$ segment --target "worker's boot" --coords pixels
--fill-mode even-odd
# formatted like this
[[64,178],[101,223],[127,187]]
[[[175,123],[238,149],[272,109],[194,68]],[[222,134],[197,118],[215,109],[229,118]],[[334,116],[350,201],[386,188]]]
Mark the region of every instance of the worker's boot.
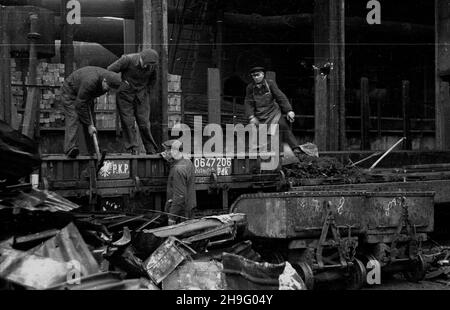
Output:
[[157,150],[156,151],[154,147],[151,147],[147,149],[146,152],[147,155],[154,155],[158,153]]

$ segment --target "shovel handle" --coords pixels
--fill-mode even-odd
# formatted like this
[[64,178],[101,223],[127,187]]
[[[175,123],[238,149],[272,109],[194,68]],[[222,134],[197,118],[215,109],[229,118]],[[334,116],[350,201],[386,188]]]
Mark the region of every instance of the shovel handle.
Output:
[[101,156],[101,155],[98,142],[97,136],[98,135],[94,133],[93,136],[94,145],[96,154],[97,155],[97,159],[100,160]]
[[[101,159],[101,155],[100,151],[99,146],[97,135],[95,132],[92,134],[95,150],[97,156],[97,160],[99,160]],[[91,110],[89,110],[89,114],[92,127],[93,126],[94,126],[93,118]]]

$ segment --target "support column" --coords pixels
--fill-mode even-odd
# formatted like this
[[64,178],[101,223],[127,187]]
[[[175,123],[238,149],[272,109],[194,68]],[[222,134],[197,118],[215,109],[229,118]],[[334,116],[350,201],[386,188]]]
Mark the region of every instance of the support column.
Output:
[[435,0],[435,30],[436,49],[435,53],[436,59],[435,68],[436,78],[435,91],[436,97],[435,101],[436,143],[436,148],[439,150],[446,150],[450,149],[450,96],[449,92],[450,68],[450,55],[448,51],[448,45],[450,42],[450,18],[450,0]]
[[411,108],[410,106],[411,102],[410,97],[410,82],[408,81],[402,81],[402,103],[403,125],[403,136],[407,138],[405,142],[404,140],[403,147],[405,150],[411,150],[412,148],[412,136],[410,130],[411,130],[410,117],[410,112]]
[[208,122],[211,124],[221,124],[221,82],[220,73],[219,69],[213,68],[208,68],[208,85],[207,83],[208,91]]
[[314,41],[315,65],[319,68],[328,62],[333,64],[333,68],[327,76],[322,76],[318,69],[317,72],[315,90],[316,104],[315,108],[316,128],[315,141],[321,151],[341,150],[345,149],[345,9],[344,0],[315,0],[314,17]]
[[60,46],[61,63],[64,63],[65,67],[65,79],[75,70],[73,65],[74,61],[74,48],[73,44],[74,34],[73,25],[69,25],[67,22],[67,14],[70,12],[67,8],[67,4],[69,0],[61,0],[61,25],[62,29],[61,36],[61,48]]
[[135,21],[126,19],[125,21],[124,19],[124,54],[128,54],[137,52],[136,51],[136,40]]
[[139,47],[139,51],[146,48],[153,48],[159,53],[158,80],[150,97],[150,104],[151,108],[150,117],[152,132],[157,143],[161,143],[168,138],[168,85],[167,81],[168,67],[168,35],[167,12],[167,0],[135,0],[136,16],[136,39]]
[[370,112],[369,89],[369,82],[368,78],[364,77],[361,79],[360,96],[361,106],[360,104],[361,116],[361,150],[370,150],[370,134],[369,136],[371,126],[370,121]]
[[8,19],[8,14],[7,12],[8,8],[0,6],[0,118],[9,124],[13,123],[12,122],[12,107],[11,92],[10,59],[10,44],[8,35],[7,31]]
[[26,135],[32,139],[39,136],[39,129],[40,121],[39,123],[40,110],[39,103],[40,89],[36,86],[37,82],[37,70],[38,62],[36,46],[37,42],[41,36],[37,31],[38,27],[38,14],[30,14],[30,31],[28,35],[29,42],[29,67],[28,71],[29,75],[27,91],[26,105],[23,120],[22,134]]

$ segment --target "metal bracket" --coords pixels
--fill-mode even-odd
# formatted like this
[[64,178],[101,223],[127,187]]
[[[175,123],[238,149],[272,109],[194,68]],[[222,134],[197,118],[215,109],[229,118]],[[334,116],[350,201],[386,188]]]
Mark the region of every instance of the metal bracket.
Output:
[[210,194],[214,193],[218,193],[217,192],[219,188],[218,182],[218,178],[217,173],[213,171],[210,176],[210,185],[208,189],[208,193]]
[[278,182],[277,186],[277,190],[280,191],[286,189],[288,189],[292,187],[291,184],[289,184],[286,178],[286,177],[285,173],[281,170],[279,170],[280,181]]
[[92,208],[96,203],[97,201],[97,197],[96,197],[98,192],[97,185],[97,176],[95,164],[93,162],[89,169],[89,204]]
[[49,183],[47,177],[42,176],[41,178],[43,186],[44,191],[45,190],[49,190]]
[[129,191],[131,192],[130,195],[132,197],[134,197],[137,192],[138,194],[141,190],[141,182],[139,177],[137,176],[135,176],[134,180],[135,182],[134,187],[134,191]]
[[[324,201],[323,204],[326,214],[321,234],[316,250],[316,257],[317,265],[319,269],[323,269],[325,266],[323,254],[323,249],[326,247],[333,247],[337,249],[339,258],[340,266],[343,267],[347,267],[347,262],[345,257],[339,232],[336,225],[334,213],[331,209],[331,203],[328,201]],[[327,240],[327,236],[330,229],[331,229],[332,238]]]
[[[390,249],[390,256],[391,260],[399,257],[399,252],[397,248],[397,244],[407,239],[408,255],[410,260],[416,260],[419,250],[418,240],[416,231],[416,227],[410,223],[409,216],[408,206],[406,202],[406,198],[403,196],[395,199],[399,202],[401,206],[402,210],[400,221],[396,231],[394,239],[391,244]],[[403,232],[406,231],[406,233]]]

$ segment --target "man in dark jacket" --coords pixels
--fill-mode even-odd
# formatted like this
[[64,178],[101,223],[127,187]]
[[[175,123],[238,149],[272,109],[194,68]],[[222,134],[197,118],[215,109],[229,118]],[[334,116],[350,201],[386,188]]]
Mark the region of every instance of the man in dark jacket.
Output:
[[93,146],[89,136],[97,132],[92,117],[94,106],[94,99],[106,93],[110,88],[117,89],[122,83],[120,77],[117,73],[112,72],[99,67],[88,66],[79,69],[75,71],[65,79],[62,88],[62,102],[65,112],[65,132],[64,151],[69,157],[74,158],[79,155],[78,136],[78,132],[81,122],[83,133],[85,137],[89,152],[93,153]]
[[117,103],[124,134],[124,141],[126,149],[133,154],[138,154],[138,144],[135,129],[135,121],[137,122],[139,129],[147,154],[155,154],[157,147],[151,134],[150,123],[150,107],[146,100],[147,95],[153,88],[157,78],[158,53],[152,49],[146,49],[139,53],[123,55],[121,58],[109,66],[108,70],[115,72],[122,73],[122,79],[124,83],[118,92]]
[[280,142],[286,142],[296,154],[301,153],[301,151],[297,141],[291,130],[287,121],[294,122],[295,118],[295,114],[287,97],[278,87],[275,81],[265,78],[265,69],[262,67],[254,67],[250,71],[253,82],[248,85],[246,89],[245,106],[246,115],[251,123],[256,125],[263,124],[279,124]]
[[169,226],[183,221],[192,217],[192,211],[196,206],[195,175],[195,170],[191,161],[183,157],[182,150],[182,143],[178,140],[170,140],[163,143],[165,150],[161,155],[164,159],[168,161],[171,165],[167,183],[167,200],[165,210],[169,214]]

